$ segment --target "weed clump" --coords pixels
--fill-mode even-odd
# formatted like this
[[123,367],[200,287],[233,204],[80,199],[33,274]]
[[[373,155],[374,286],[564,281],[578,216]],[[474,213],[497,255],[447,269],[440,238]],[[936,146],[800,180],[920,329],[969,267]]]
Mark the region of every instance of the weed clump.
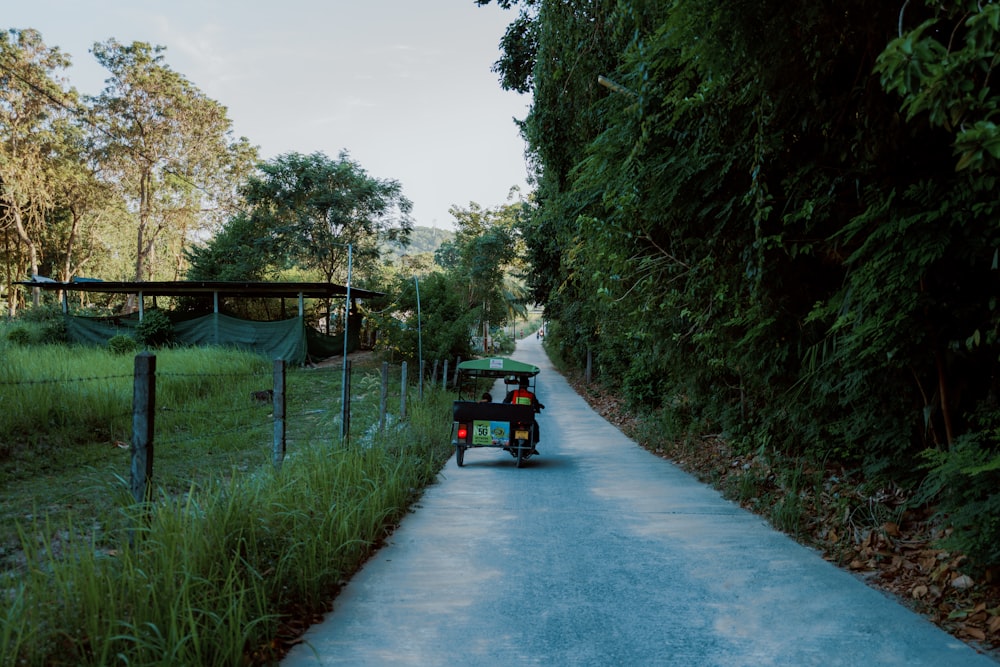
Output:
[[27,346],[33,343],[33,337],[30,331],[25,327],[15,327],[10,329],[7,335],[8,341],[19,346]]
[[124,355],[134,353],[138,348],[138,342],[130,336],[122,334],[118,334],[109,339],[107,345],[108,350],[113,353],[119,355]]
[[174,340],[174,329],[173,324],[166,313],[160,310],[153,310],[145,313],[135,332],[136,338],[140,343],[150,348],[169,346]]

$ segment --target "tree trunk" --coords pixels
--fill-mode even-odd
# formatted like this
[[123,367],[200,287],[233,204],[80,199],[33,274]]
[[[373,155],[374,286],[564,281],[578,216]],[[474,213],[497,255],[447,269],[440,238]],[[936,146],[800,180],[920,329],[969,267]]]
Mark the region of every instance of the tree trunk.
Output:
[[950,411],[948,385],[945,370],[943,355],[939,347],[935,352],[935,360],[938,377],[940,402],[947,446],[951,449],[953,442],[953,435]]
[[61,279],[63,282],[67,282],[71,279],[73,270],[72,261],[72,255],[78,234],[80,223],[80,217],[77,213],[74,207],[70,207],[70,211],[72,219],[71,227],[67,239],[65,247],[65,256]]
[[145,237],[145,233],[150,219],[150,185],[151,175],[148,169],[144,169],[140,177],[139,223],[137,229],[137,233],[135,281],[143,281],[147,270],[146,263],[146,248],[148,243]]
[[[37,247],[35,243],[28,234],[23,222],[23,218],[20,210],[16,207],[12,207],[12,211],[15,225],[15,229],[20,239],[27,245],[28,249],[30,269],[31,277],[38,276],[38,258]],[[32,300],[33,306],[38,306],[40,301],[40,291],[37,287],[32,289]]]

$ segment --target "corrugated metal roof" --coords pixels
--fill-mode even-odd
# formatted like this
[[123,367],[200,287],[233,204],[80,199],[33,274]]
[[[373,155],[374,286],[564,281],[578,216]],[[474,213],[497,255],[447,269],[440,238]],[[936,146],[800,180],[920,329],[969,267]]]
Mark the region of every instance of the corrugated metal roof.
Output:
[[[52,291],[62,290],[107,293],[142,294],[146,296],[186,296],[218,294],[222,296],[285,298],[327,298],[346,296],[347,286],[321,282],[241,282],[219,281],[110,281],[88,279],[63,282],[44,280],[20,281],[16,284]],[[351,297],[360,299],[382,297],[384,293],[361,289],[351,286]]]

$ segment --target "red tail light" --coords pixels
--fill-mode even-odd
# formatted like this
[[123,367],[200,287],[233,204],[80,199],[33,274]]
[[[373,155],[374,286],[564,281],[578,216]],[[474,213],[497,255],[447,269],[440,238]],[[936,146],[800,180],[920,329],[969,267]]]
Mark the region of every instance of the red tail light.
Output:
[[459,441],[463,441],[467,440],[468,434],[468,427],[464,424],[460,424],[457,431],[457,437]]

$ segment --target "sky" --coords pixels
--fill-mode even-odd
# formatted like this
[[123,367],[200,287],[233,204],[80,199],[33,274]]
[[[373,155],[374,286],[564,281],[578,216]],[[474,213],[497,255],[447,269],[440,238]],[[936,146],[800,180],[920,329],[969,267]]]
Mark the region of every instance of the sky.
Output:
[[4,3],[2,28],[36,28],[48,47],[56,46],[72,57],[68,83],[84,94],[98,95],[108,74],[89,52],[94,43],[114,38],[123,44],[138,41],[166,47],[165,62],[211,98],[227,107],[235,137],[246,136],[265,160],[287,152],[323,153],[335,160],[343,149],[373,178],[397,180],[412,203],[415,225],[454,229],[450,207],[467,208],[472,201],[488,209],[506,203],[512,186],[529,193],[523,141],[513,120],[527,116],[530,97],[502,90],[491,65],[499,58],[499,40],[515,15],[492,4],[480,8],[471,0],[32,0]]

